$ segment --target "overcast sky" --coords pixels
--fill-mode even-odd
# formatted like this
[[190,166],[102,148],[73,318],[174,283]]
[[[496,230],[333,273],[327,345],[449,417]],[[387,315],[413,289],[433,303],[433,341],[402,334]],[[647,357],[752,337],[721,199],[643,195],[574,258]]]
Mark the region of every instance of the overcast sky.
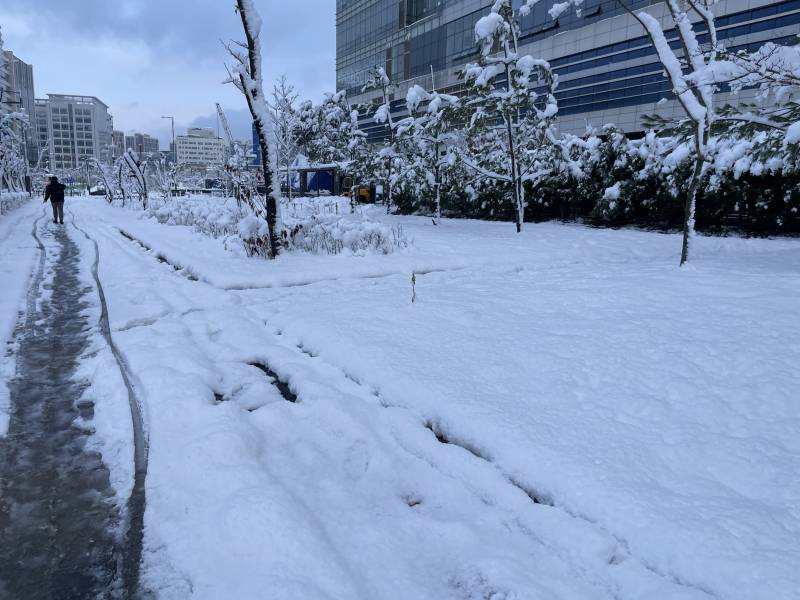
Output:
[[[249,137],[249,121],[245,102],[232,85],[224,85],[226,54],[219,40],[242,39],[241,24],[234,10],[235,0],[26,0],[0,2],[0,24],[5,47],[33,66],[37,98],[52,93],[95,95],[111,107],[116,130],[135,130],[159,136],[164,143],[171,137],[169,122],[159,118],[163,115],[174,115],[178,135],[189,125],[216,126],[216,101],[224,107],[236,137]],[[264,22],[262,37],[265,66],[265,85],[270,88],[276,76],[285,73],[304,97],[318,101],[326,91],[335,91],[335,0],[255,0]]]

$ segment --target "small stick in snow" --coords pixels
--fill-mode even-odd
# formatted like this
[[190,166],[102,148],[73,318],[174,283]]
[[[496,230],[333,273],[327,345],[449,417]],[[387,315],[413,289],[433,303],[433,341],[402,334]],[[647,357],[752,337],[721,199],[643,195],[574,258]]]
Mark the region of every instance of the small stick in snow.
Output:
[[414,272],[412,272],[411,282],[412,286],[412,302],[413,304],[416,300],[416,293],[415,288],[416,280],[416,276]]

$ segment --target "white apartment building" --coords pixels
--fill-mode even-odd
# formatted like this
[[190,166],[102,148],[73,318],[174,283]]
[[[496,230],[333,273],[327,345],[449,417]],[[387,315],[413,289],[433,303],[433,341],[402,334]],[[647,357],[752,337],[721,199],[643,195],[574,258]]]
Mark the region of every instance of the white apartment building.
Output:
[[48,99],[36,99],[36,118],[39,143],[45,143],[48,148],[48,163],[51,169],[56,171],[80,167],[82,157],[93,157],[105,162],[113,154],[113,122],[107,105],[97,98],[92,96],[48,94]]
[[176,137],[176,143],[177,163],[196,166],[219,166],[224,165],[226,144],[221,138],[217,137],[212,129],[206,128],[189,128],[186,135]]
[[124,153],[126,148],[125,145],[125,136],[124,132],[115,130],[112,132],[113,148],[113,158],[115,159],[121,157]]
[[147,134],[133,132],[129,134],[124,135],[124,148],[133,150],[143,157],[149,154],[153,154],[154,155],[159,153],[159,140]]

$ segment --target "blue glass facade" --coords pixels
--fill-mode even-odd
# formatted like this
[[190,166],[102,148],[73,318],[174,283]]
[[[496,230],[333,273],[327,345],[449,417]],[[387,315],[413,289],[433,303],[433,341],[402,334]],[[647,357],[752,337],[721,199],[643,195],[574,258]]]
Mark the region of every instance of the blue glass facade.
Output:
[[[460,90],[452,75],[459,66],[477,59],[474,31],[475,22],[488,12],[493,0],[337,0],[337,90],[347,90],[349,98],[358,100],[368,72],[374,66],[383,66],[394,82],[414,81],[430,87],[432,70],[439,89],[458,94]],[[586,0],[580,16],[570,10],[554,21],[547,12],[556,0],[541,0],[520,23],[522,45],[536,45],[537,55],[550,61],[560,79],[557,95],[561,117],[655,103],[664,98],[671,99],[670,86],[648,38],[639,27],[638,34],[616,43],[599,44],[589,50],[563,55],[556,50],[557,35],[576,30],[573,34],[599,39],[600,21],[624,14],[624,10],[616,0]],[[756,48],[768,40],[787,44],[796,42],[800,27],[800,0],[767,3],[742,0],[738,4],[748,9],[721,14],[716,20],[719,38],[730,48]],[[639,8],[649,5],[650,0],[635,0],[628,5]],[[403,101],[398,97],[396,104],[399,113],[403,110]],[[373,127],[371,138],[380,135],[380,127]],[[707,35],[699,28],[701,42],[707,41]],[[677,37],[673,31],[666,34],[673,40]]]
[[[460,4],[466,4],[466,0],[337,0],[337,90],[346,89],[350,96],[359,92],[365,81],[368,70],[376,65],[385,66],[393,81],[400,81],[426,75],[432,67],[436,71],[463,64],[477,57],[474,35],[474,27],[478,20],[487,13],[493,2],[488,0],[477,10],[443,23],[413,31],[425,19],[441,19],[446,10]],[[554,21],[547,12],[557,0],[541,0],[526,17],[520,19],[522,43],[543,38],[571,29],[579,28],[608,17],[625,12],[615,0],[586,0],[580,17],[569,11]],[[648,5],[648,0],[635,0],[630,4],[635,7]],[[370,46],[382,42],[381,47],[367,50]],[[518,6],[522,0],[514,0]]]

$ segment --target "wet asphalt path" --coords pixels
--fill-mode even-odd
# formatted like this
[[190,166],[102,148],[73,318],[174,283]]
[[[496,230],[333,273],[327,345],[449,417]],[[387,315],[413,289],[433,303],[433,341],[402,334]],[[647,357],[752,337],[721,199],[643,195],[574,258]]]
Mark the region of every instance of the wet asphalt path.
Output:
[[[100,454],[87,446],[94,404],[80,400],[87,383],[73,380],[79,359],[88,348],[91,325],[83,311],[88,307],[92,288],[81,283],[79,250],[64,227],[41,220],[34,227],[34,237],[44,253],[29,293],[27,316],[17,329],[17,375],[10,385],[11,411],[8,436],[0,441],[0,597],[18,600],[112,598],[132,596],[129,578],[124,576],[125,519],[113,501],[109,472]],[[49,291],[46,282],[50,271],[54,273]]]

